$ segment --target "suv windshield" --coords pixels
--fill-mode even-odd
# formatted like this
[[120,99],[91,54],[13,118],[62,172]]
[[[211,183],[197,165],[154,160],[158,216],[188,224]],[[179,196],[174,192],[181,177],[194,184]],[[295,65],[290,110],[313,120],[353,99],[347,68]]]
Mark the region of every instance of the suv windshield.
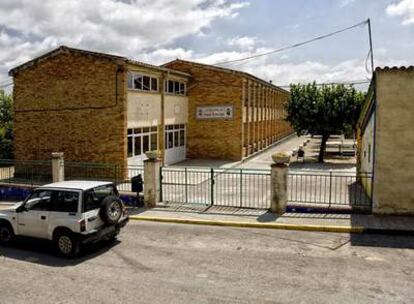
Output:
[[118,193],[114,185],[110,184],[108,185],[100,186],[87,191],[86,190],[84,194],[83,207],[83,211],[86,212],[91,210],[100,208],[102,202],[105,197],[115,195],[113,196],[118,196]]

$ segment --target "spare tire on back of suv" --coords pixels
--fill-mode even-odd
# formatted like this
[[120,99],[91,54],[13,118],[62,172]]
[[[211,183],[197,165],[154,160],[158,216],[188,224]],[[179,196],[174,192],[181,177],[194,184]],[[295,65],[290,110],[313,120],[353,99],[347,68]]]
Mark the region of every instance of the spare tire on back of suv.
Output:
[[107,196],[102,202],[102,204],[100,210],[100,215],[102,219],[106,224],[111,225],[118,223],[122,215],[123,209],[123,204],[121,200],[117,197],[115,196]]

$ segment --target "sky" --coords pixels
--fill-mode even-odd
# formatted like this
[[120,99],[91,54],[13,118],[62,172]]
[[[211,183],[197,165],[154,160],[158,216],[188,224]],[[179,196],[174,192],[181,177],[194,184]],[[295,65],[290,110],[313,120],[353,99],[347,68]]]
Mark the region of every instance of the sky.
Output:
[[[372,26],[375,66],[414,65],[414,0],[389,1],[385,0],[117,0],[0,0],[0,88],[12,82],[6,72],[14,67],[61,45],[116,54],[153,64],[161,64],[178,58],[212,64],[259,54],[293,44],[356,24],[370,17]],[[282,86],[292,83],[316,81],[318,83],[368,80],[371,75],[369,63],[366,61],[369,49],[367,26],[361,26],[350,31],[297,48],[235,64],[225,64],[220,66],[243,70]]]

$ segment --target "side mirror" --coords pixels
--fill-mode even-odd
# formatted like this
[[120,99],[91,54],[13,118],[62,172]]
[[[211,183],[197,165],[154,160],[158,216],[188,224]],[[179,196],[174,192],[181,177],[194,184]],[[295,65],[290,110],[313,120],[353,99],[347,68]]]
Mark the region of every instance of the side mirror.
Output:
[[25,206],[23,202],[22,205],[19,206],[16,210],[16,212],[20,213],[25,211],[29,211],[28,210]]

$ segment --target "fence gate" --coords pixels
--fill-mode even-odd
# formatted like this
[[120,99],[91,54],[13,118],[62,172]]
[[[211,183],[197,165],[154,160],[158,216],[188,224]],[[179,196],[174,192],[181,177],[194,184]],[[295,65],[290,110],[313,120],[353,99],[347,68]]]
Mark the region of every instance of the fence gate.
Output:
[[249,208],[262,208],[266,209],[270,208],[270,170],[248,169],[228,169],[206,168],[198,168],[162,167],[160,173],[161,183],[161,200],[165,202],[191,204],[201,204],[209,206],[219,206]]
[[354,173],[336,173],[332,172],[289,172],[288,177],[288,204],[295,205],[301,205],[325,207],[348,207],[365,211],[371,211],[372,207],[371,193],[372,187],[372,173],[361,173],[357,175]]

